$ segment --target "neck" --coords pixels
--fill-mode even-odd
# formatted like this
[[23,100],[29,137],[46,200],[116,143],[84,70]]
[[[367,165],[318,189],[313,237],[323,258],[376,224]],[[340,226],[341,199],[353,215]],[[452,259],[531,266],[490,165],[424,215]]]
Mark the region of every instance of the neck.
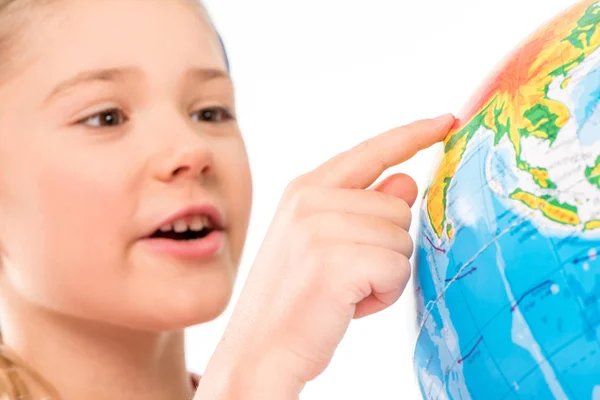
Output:
[[183,332],[155,333],[134,331],[119,327],[68,318],[22,303],[18,306],[11,299],[10,307],[2,306],[0,323],[5,346],[30,365],[57,390],[61,399],[87,399],[91,400],[124,398],[134,400],[190,400],[193,394],[185,364]]

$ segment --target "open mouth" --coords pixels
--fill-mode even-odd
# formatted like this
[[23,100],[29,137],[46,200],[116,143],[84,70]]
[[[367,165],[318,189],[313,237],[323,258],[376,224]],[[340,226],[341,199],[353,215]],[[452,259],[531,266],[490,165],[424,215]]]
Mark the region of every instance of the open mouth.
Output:
[[191,217],[183,218],[177,220],[172,223],[164,225],[150,236],[150,238],[157,239],[166,239],[180,241],[187,241],[198,240],[206,237],[215,230],[214,225],[208,216],[196,215]]
[[150,236],[150,238],[161,239],[167,239],[181,241],[187,241],[201,239],[209,235],[212,231],[208,229],[204,229],[200,231],[196,231],[188,230],[184,232],[178,232],[172,231],[164,232],[158,231],[154,234]]

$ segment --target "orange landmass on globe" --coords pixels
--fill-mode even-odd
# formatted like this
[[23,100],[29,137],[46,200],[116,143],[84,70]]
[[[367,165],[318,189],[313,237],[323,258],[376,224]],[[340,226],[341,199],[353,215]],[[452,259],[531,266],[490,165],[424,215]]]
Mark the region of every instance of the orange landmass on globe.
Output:
[[540,188],[556,188],[543,168],[533,167],[521,159],[521,138],[531,136],[553,143],[561,129],[571,116],[565,105],[548,97],[549,85],[557,79],[562,79],[561,86],[566,88],[569,78],[567,74],[600,46],[600,32],[597,28],[600,21],[600,7],[595,6],[598,0],[578,3],[530,36],[517,50],[511,54],[473,98],[472,102],[459,117],[457,123],[444,142],[445,154],[433,178],[426,200],[427,212],[434,231],[438,237],[442,236],[446,222],[446,203],[447,191],[470,140],[479,128],[483,127],[494,132],[496,144],[506,135],[514,148],[518,168],[529,173]]

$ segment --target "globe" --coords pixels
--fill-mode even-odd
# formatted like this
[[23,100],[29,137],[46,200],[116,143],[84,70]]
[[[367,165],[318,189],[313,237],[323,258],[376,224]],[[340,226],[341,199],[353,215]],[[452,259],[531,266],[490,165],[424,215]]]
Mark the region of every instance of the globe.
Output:
[[445,141],[421,205],[415,255],[416,341],[413,364],[424,399],[507,399],[600,399],[600,1],[586,1],[575,4],[527,38],[497,67],[464,109]]

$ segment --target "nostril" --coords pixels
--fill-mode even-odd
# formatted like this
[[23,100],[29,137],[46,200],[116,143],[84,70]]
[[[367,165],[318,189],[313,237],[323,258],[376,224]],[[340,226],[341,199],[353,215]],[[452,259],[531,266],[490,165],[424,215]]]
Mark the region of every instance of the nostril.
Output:
[[192,173],[193,172],[198,173],[198,175],[205,175],[209,174],[211,170],[211,166],[205,165],[207,166],[203,166],[198,172],[194,167],[194,169],[189,166],[182,166],[177,168],[172,172],[172,176],[174,177],[188,173]]
[[182,166],[177,168],[173,171],[172,175],[175,176],[179,175],[183,173],[190,168],[188,167]]

